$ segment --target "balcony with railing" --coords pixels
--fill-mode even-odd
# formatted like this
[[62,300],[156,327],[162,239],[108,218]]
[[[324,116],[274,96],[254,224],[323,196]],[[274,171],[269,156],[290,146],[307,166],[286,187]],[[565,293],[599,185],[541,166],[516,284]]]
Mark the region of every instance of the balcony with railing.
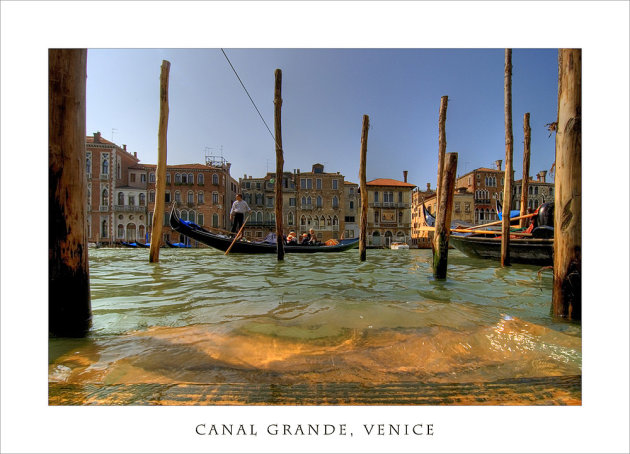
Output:
[[114,205],[114,211],[121,212],[146,212],[146,206],[126,205]]

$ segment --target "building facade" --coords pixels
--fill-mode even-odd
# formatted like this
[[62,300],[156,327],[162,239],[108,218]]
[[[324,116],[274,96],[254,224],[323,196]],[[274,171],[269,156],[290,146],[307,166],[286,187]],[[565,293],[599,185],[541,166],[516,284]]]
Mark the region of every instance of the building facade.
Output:
[[[192,164],[168,165],[166,170],[165,211],[162,221],[162,241],[179,242],[190,244],[195,247],[202,245],[171,229],[169,221],[170,211],[173,206],[176,210],[181,219],[191,221],[207,229],[229,230],[229,213],[236,184],[234,179],[230,177],[230,164],[222,158],[207,157],[206,164]],[[147,230],[150,237],[156,200],[156,165],[148,164],[143,166],[147,174],[148,218]]]
[[100,245],[112,245],[122,241],[143,240],[146,234],[147,208],[146,173],[139,165],[138,155],[127,152],[125,144],[121,147],[103,138],[99,131],[86,138],[86,147],[87,207],[87,221],[88,243]]
[[362,197],[362,202],[368,202],[367,229],[367,246],[374,247],[389,247],[392,241],[410,242],[411,234],[411,212],[412,192],[415,185],[409,183],[392,179],[375,179],[367,183],[367,201]]
[[347,239],[359,237],[360,219],[360,210],[359,212],[360,204],[359,184],[350,182],[344,182],[344,229],[343,237]]
[[[554,187],[554,183],[550,183],[546,181],[546,177],[547,171],[540,171],[536,176],[536,181],[531,176],[528,183],[528,193],[527,206],[528,210],[534,210],[544,203],[554,201],[555,196]],[[520,209],[520,203],[522,192],[522,179],[514,182],[514,202],[513,209]]]

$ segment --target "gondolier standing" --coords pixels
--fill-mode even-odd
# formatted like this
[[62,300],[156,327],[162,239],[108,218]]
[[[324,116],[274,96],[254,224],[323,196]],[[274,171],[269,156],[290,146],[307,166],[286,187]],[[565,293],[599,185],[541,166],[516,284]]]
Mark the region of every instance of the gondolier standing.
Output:
[[251,209],[248,205],[247,202],[243,200],[242,195],[240,193],[236,195],[236,200],[233,204],[230,213],[230,221],[232,221],[232,227],[231,232],[235,233],[239,231],[244,222],[244,213],[251,213]]

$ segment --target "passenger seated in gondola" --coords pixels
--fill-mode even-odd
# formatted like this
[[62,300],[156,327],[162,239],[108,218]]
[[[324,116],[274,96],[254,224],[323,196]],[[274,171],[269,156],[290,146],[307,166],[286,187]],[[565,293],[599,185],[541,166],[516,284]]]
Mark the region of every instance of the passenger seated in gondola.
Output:
[[313,228],[309,229],[308,242],[309,245],[319,245],[322,244],[318,241],[317,236],[314,230]]
[[286,244],[289,245],[297,245],[298,243],[296,234],[294,231],[290,231],[286,238]]
[[309,245],[309,236],[307,233],[303,233],[305,234],[302,234],[300,242],[301,245]]

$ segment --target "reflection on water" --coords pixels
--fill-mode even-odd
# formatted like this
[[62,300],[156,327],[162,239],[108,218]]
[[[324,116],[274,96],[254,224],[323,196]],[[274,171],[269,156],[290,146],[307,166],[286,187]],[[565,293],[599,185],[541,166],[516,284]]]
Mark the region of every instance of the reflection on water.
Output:
[[159,264],[149,264],[147,250],[98,249],[90,251],[90,273],[94,329],[86,340],[50,339],[49,381],[53,383],[122,385],[126,384],[227,383],[271,384],[358,383],[369,385],[416,382],[441,384],[456,383],[487,383],[499,380],[581,375],[581,326],[555,321],[550,316],[552,275],[534,266],[517,265],[503,269],[496,262],[468,259],[456,251],[449,251],[449,277],[445,282],[432,279],[430,250],[369,250],[367,262],[359,263],[357,250],[336,254],[287,255],[282,263],[272,255],[225,255],[215,250],[161,250]]

